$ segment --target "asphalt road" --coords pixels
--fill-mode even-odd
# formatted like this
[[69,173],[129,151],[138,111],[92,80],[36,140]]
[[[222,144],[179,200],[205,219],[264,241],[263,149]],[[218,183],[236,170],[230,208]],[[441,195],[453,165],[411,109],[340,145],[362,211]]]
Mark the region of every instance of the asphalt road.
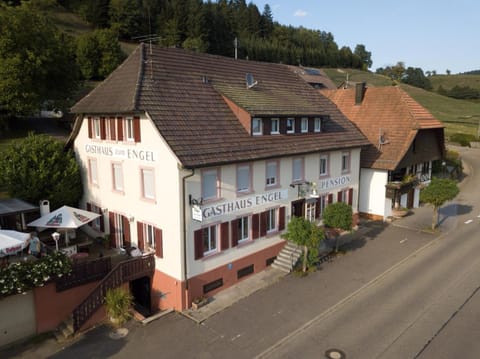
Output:
[[266,358],[321,358],[328,349],[340,349],[347,358],[437,358],[480,358],[479,324],[480,312],[480,204],[480,179],[477,173],[480,168],[480,150],[462,151],[462,155],[472,166],[462,186],[462,191],[455,201],[444,206],[441,215],[443,235],[377,281],[373,283],[333,311],[316,317],[263,352],[259,357]]

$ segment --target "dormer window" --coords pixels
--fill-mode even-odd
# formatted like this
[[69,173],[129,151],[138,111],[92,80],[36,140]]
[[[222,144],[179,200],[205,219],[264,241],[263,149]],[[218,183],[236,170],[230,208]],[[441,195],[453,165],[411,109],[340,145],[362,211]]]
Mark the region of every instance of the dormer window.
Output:
[[295,119],[293,118],[287,118],[287,122],[286,129],[287,134],[295,133]]
[[314,119],[314,132],[321,132],[322,130],[322,125],[321,118],[317,117],[315,118]]
[[262,135],[263,131],[262,124],[262,119],[260,118],[253,118],[252,121],[252,134],[255,135]]
[[272,119],[271,120],[271,134],[279,134],[280,132],[280,122],[278,118],[274,118]]
[[302,118],[301,121],[301,132],[303,133],[307,133],[308,131],[308,118]]

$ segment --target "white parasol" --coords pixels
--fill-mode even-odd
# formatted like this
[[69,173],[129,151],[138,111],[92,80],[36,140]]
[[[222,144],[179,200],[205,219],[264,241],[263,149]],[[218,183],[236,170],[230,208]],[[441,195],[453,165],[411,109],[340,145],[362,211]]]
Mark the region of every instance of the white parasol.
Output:
[[52,228],[65,229],[65,241],[68,246],[68,229],[77,228],[99,217],[100,214],[68,206],[62,206],[56,210],[45,215],[29,223],[28,226],[48,228]]
[[0,257],[4,257],[10,255],[15,254],[21,251],[27,247],[29,238],[30,238],[30,234],[16,231],[12,230],[0,230]]

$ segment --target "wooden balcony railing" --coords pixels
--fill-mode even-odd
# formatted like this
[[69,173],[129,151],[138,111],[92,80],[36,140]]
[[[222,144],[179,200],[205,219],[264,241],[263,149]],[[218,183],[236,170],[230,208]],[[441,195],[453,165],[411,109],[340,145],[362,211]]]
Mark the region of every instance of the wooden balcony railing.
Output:
[[108,275],[104,277],[102,281],[98,284],[84,301],[73,310],[73,328],[76,333],[82,326],[92,315],[92,314],[104,304],[106,293],[109,289],[115,288],[128,281],[151,275],[153,274],[155,267],[155,261],[153,253],[141,257],[133,258],[129,260],[118,263]]
[[57,292],[63,291],[74,287],[104,278],[112,269],[111,259],[110,257],[106,257],[84,262],[76,263],[72,264],[72,271],[70,275],[59,278],[56,281],[56,288]]

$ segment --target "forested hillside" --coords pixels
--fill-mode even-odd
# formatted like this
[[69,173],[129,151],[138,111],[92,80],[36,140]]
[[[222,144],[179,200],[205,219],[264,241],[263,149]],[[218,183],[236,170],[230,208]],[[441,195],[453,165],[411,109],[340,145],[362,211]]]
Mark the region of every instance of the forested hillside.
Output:
[[260,11],[254,3],[243,0],[220,0],[215,2],[198,0],[167,0],[163,1],[143,0],[58,0],[59,4],[79,15],[96,28],[109,28],[115,30],[121,40],[137,42],[141,40],[152,39],[159,44],[166,47],[175,46],[215,54],[233,57],[235,53],[235,39],[237,39],[238,57],[254,60],[309,66],[349,67],[366,69],[371,66],[371,54],[366,50],[364,45],[357,45],[353,52],[348,46],[340,48],[334,40],[334,35],[328,32],[282,25],[274,20],[268,4]]

